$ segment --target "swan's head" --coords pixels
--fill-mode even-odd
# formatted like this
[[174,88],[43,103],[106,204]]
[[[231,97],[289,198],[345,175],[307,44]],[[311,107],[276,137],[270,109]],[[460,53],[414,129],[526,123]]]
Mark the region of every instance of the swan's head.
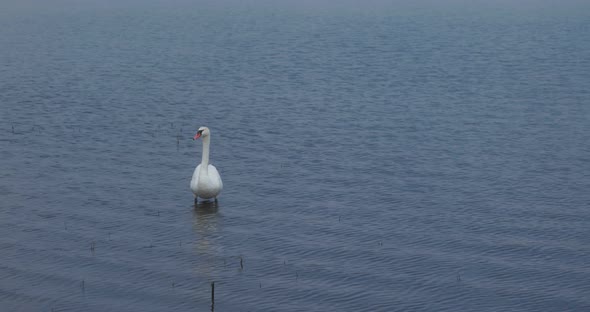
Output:
[[205,127],[200,127],[197,132],[193,139],[194,140],[196,140],[201,137],[208,137],[210,134],[209,128]]

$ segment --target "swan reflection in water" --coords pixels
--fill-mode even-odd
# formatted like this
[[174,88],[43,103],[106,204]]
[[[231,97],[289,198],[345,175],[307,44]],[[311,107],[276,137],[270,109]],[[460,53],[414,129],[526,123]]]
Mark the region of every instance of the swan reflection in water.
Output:
[[[194,248],[195,254],[196,266],[194,270],[197,276],[209,284],[217,279],[218,273],[216,266],[220,261],[218,260],[221,256],[220,246],[216,242],[219,236],[220,225],[218,212],[220,207],[217,201],[203,202],[199,202],[195,201],[193,212],[193,229],[196,235]],[[214,311],[214,303],[211,301],[211,311]]]
[[193,229],[196,234],[196,239],[195,250],[199,256],[198,260],[211,260],[218,255],[217,254],[219,247],[215,245],[215,242],[218,237],[219,227],[219,213],[218,215],[219,205],[215,202],[200,202],[195,204],[193,212],[194,219],[193,222]]
[[217,213],[219,209],[219,202],[216,200],[203,201],[195,199],[194,202],[194,209],[195,215],[197,218],[201,216],[207,216],[212,215]]

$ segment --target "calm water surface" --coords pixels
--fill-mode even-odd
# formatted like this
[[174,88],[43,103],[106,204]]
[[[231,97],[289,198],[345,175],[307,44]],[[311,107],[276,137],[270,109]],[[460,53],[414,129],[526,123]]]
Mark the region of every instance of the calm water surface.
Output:
[[[11,1],[0,3],[0,309],[4,311],[210,311],[210,282],[215,281],[215,311],[590,311],[590,6],[582,2],[511,1],[432,4],[331,2],[257,1],[228,3],[136,1],[113,3]],[[217,206],[194,206],[188,182],[200,159],[201,143],[190,139],[202,124],[212,128],[211,159],[221,173],[225,187]]]

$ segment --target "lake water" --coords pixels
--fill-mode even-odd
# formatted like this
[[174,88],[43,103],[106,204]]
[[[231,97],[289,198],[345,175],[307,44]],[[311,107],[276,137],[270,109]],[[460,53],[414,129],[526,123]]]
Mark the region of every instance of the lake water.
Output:
[[[0,310],[5,311],[366,311],[590,311],[590,4],[580,1],[493,1],[398,2],[376,1],[180,1],[51,1],[33,1],[0,3]],[[200,162],[201,141],[190,140],[200,125],[211,127],[211,160],[221,173],[225,186],[217,205],[195,206],[189,184],[194,167]],[[212,308],[210,283],[215,281],[215,302]]]

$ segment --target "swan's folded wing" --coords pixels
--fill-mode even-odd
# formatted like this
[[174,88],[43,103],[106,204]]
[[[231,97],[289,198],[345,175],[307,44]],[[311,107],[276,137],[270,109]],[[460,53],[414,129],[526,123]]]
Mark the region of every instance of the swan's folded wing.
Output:
[[215,166],[211,165],[209,165],[208,168],[209,173],[209,177],[214,184],[218,186],[220,192],[223,188],[223,184],[220,175],[217,170]]
[[190,187],[193,192],[196,192],[198,183],[198,179],[201,165],[199,164],[195,169],[193,173],[193,175],[191,179]]

